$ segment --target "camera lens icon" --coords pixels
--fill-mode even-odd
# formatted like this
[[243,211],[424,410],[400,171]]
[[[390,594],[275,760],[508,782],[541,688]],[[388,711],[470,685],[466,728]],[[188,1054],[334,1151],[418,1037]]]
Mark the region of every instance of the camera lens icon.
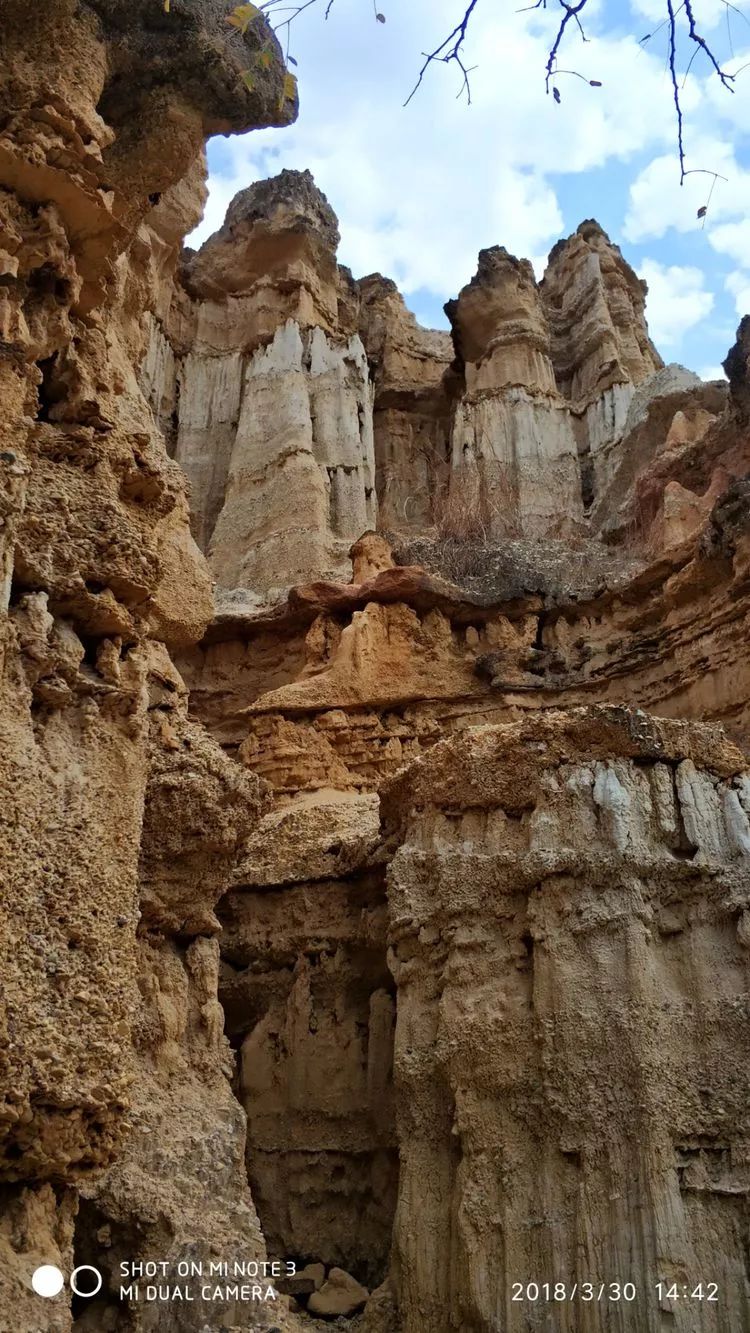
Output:
[[[83,1264],[75,1268],[70,1275],[70,1287],[73,1294],[86,1299],[96,1296],[103,1286],[102,1273],[92,1265]],[[56,1265],[46,1264],[38,1267],[31,1276],[31,1284],[34,1291],[42,1297],[51,1299],[58,1295],[66,1282],[62,1272]]]

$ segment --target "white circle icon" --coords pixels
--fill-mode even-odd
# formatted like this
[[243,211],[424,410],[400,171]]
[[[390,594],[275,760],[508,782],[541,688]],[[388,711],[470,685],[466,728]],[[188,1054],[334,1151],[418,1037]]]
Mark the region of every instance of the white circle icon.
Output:
[[46,1264],[38,1267],[31,1276],[32,1289],[39,1295],[46,1298],[54,1298],[62,1289],[64,1285],[64,1275],[56,1265]]
[[[96,1295],[101,1290],[103,1283],[103,1279],[100,1271],[91,1265],[84,1264],[75,1268],[71,1274],[70,1279],[70,1286],[74,1294],[80,1297],[90,1298]],[[86,1281],[86,1288],[82,1289],[78,1284],[78,1276],[85,1273],[89,1273],[94,1275],[95,1281],[95,1285],[89,1289],[89,1280]]]

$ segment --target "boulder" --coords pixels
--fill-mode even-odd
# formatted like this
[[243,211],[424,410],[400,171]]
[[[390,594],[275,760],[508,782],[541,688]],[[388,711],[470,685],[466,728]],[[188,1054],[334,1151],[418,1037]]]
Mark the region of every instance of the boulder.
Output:
[[348,1317],[361,1310],[369,1298],[369,1291],[343,1269],[335,1267],[330,1270],[326,1281],[320,1289],[314,1292],[308,1303],[308,1312],[326,1318]]

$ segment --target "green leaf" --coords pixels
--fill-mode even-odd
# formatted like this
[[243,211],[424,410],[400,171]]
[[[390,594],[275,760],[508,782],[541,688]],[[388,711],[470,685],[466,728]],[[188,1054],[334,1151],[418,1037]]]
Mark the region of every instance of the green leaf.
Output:
[[267,50],[262,50],[257,57],[257,61],[261,68],[268,69],[272,67],[274,58],[272,52]]
[[255,87],[255,82],[252,73],[249,69],[240,72],[240,77],[249,91],[253,91]]

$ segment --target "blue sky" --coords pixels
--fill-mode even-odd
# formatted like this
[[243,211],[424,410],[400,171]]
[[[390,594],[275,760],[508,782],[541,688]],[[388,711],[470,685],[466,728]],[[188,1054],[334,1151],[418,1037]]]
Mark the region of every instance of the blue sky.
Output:
[[[360,276],[376,270],[394,278],[422,323],[445,327],[442,305],[475,273],[478,249],[497,243],[531,259],[540,277],[549,248],[586,218],[596,217],[650,287],[647,313],[653,337],[666,360],[678,360],[707,376],[718,374],[741,315],[750,309],[750,67],[737,77],[734,94],[723,89],[700,53],[682,87],[687,166],[720,172],[704,228],[695,215],[707,197],[712,178],[694,174],[680,187],[674,116],[666,63],[666,28],[642,48],[636,39],[653,30],[666,11],[666,0],[589,0],[585,13],[585,45],[571,23],[558,66],[601,81],[599,89],[572,75],[559,75],[560,105],[544,93],[544,67],[560,12],[553,0],[545,10],[519,11],[518,0],[479,0],[466,45],[466,62],[472,66],[472,104],[457,98],[457,70],[435,65],[408,107],[402,105],[418,74],[421,52],[436,47],[464,10],[460,0],[377,0],[387,23],[376,23],[371,0],[335,0],[326,23],[321,0],[293,22],[290,49],[297,61],[301,111],[296,125],[209,143],[210,193],[204,221],[189,242],[196,245],[219,226],[232,195],[255,180],[287,168],[310,168],[339,217],[342,240],[338,258]],[[750,3],[730,8],[724,0],[692,0],[697,21],[729,73],[750,62]],[[693,52],[682,25],[677,61],[684,72]]]

